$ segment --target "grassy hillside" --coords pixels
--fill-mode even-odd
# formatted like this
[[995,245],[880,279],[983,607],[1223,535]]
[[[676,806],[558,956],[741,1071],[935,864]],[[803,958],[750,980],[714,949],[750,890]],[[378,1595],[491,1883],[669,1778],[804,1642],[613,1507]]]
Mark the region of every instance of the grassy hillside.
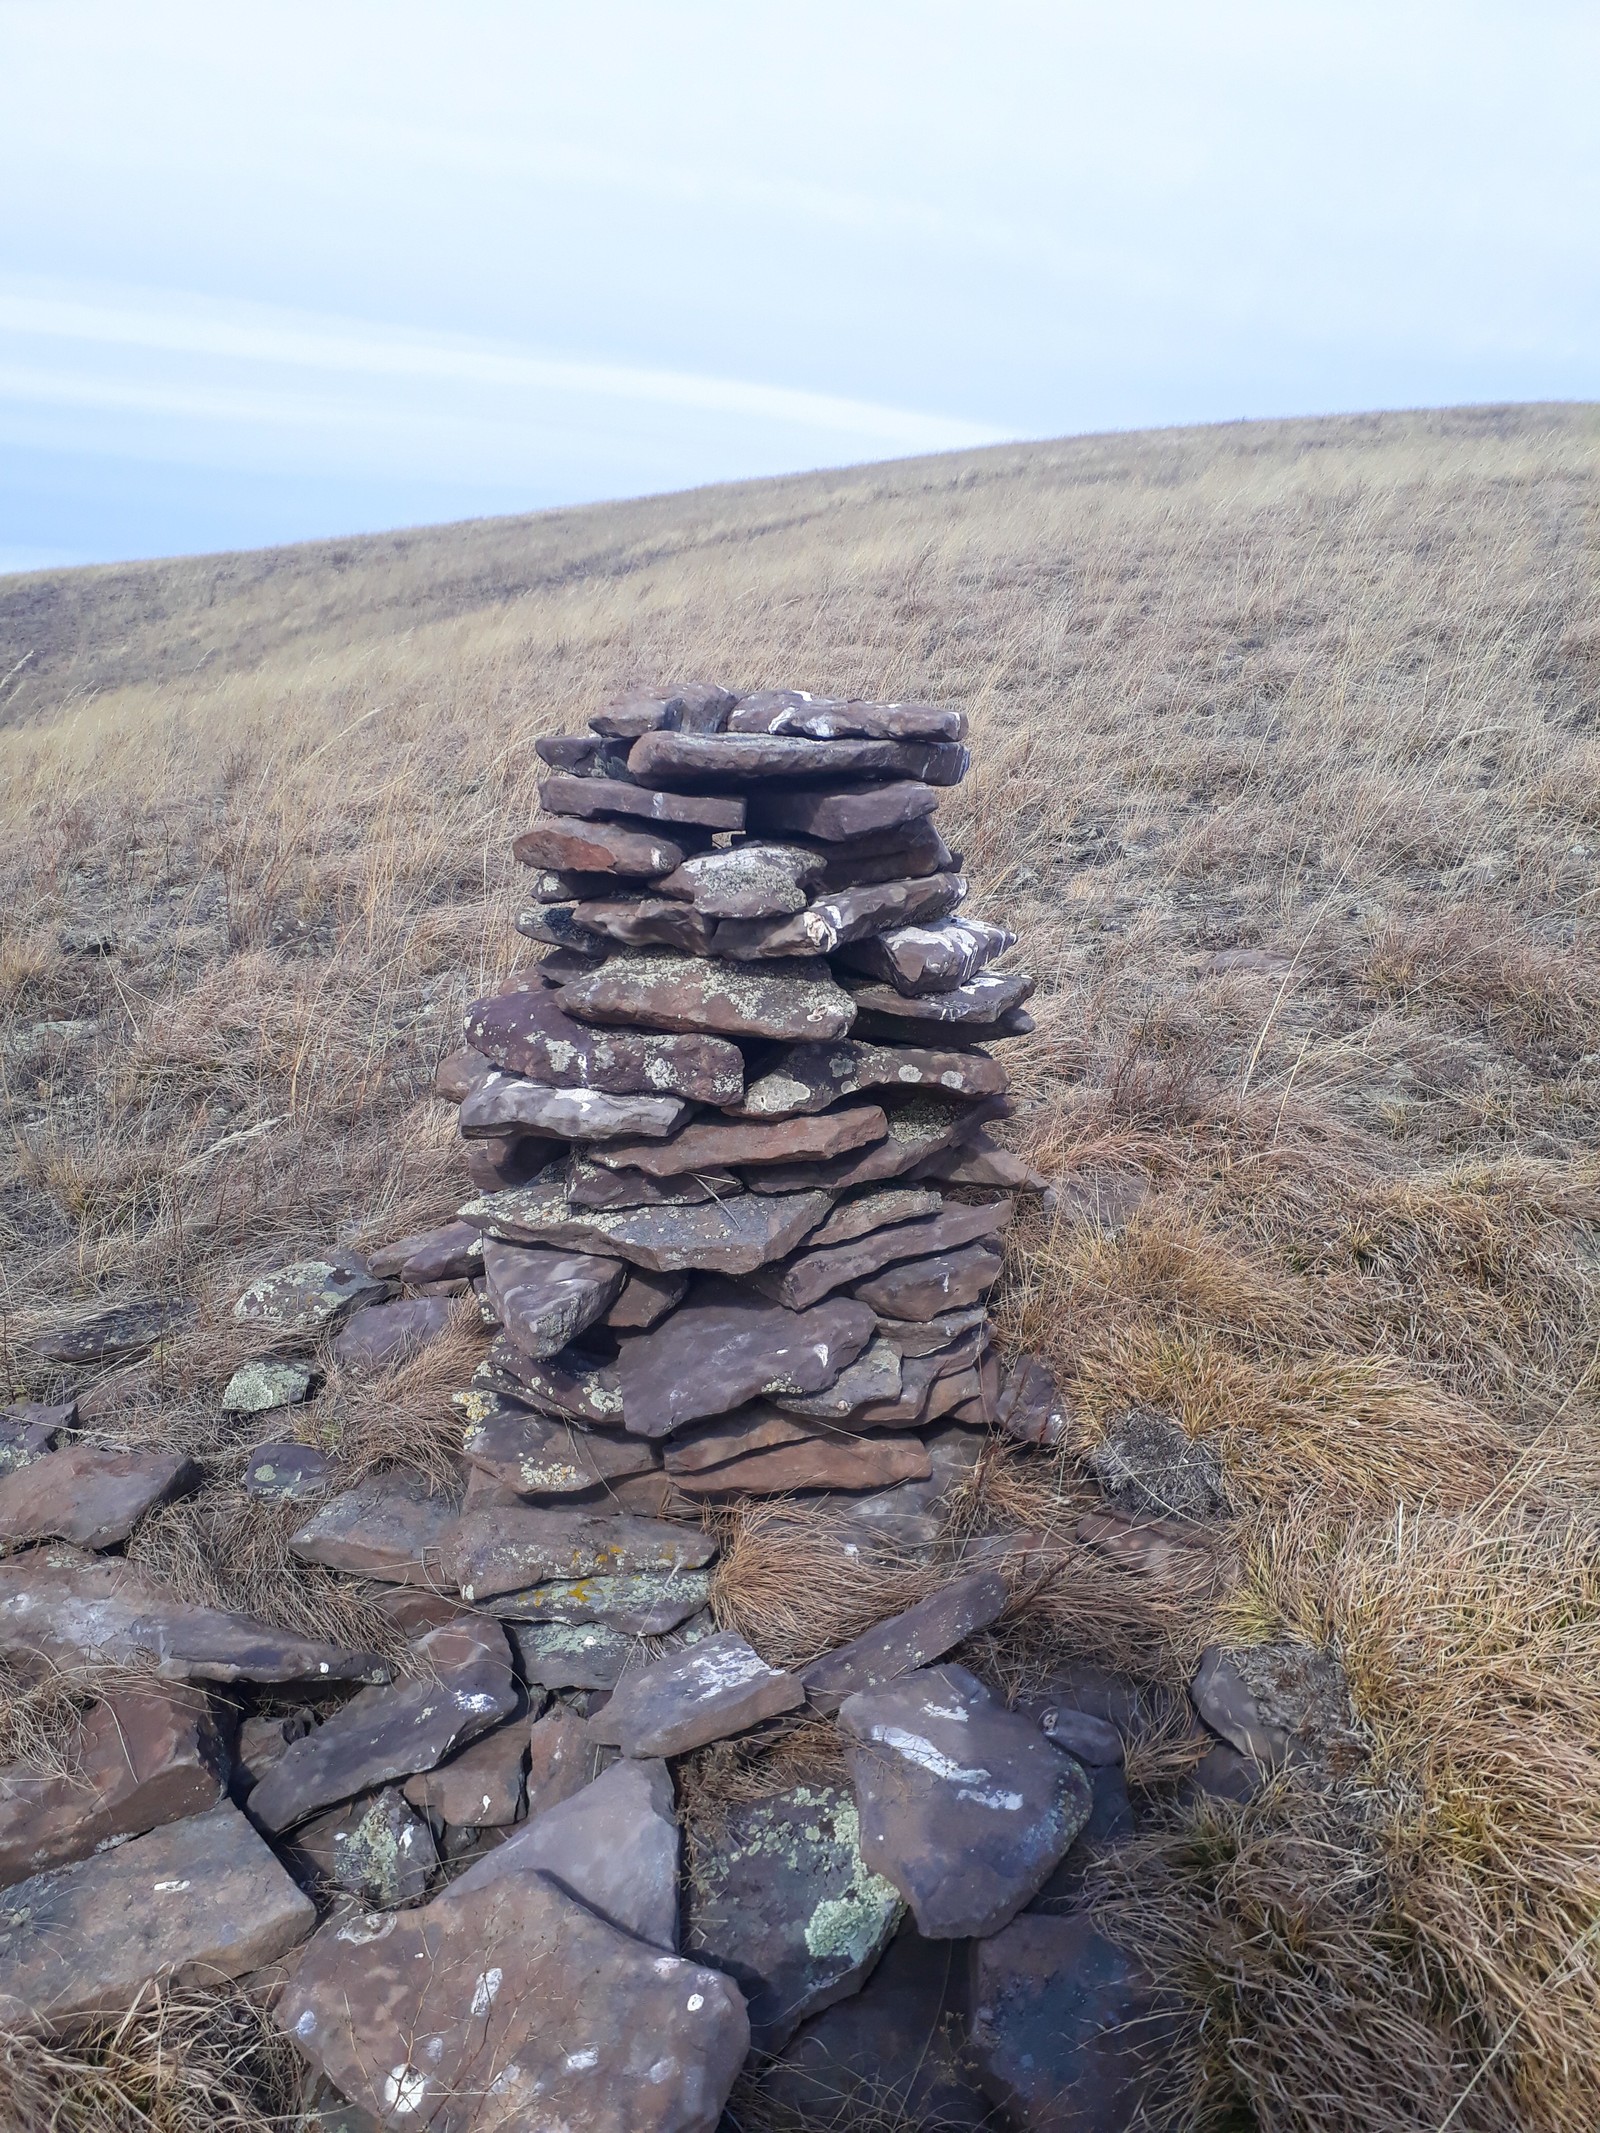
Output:
[[[1367,1753],[1330,1785],[1285,1779],[1243,1811],[1177,1805],[1186,1749],[1154,1742],[1138,1767],[1153,1819],[1100,1901],[1205,2015],[1190,2048],[1192,2122],[1322,2133],[1589,2133],[1600,2117],[1600,1319],[1600,585],[1600,410],[1533,408],[1273,424],[1019,447],[548,515],[240,556],[0,581],[0,1059],[11,1128],[0,1195],[4,1365],[15,1388],[43,1389],[28,1338],[94,1300],[182,1294],[198,1315],[105,1426],[194,1444],[221,1477],[208,1494],[151,1518],[133,1547],[201,1591],[290,1620],[318,1618],[327,1596],[244,1520],[228,1481],[252,1439],[219,1423],[216,1392],[241,1349],[227,1307],[249,1274],[292,1251],[416,1230],[456,1206],[462,1171],[429,1079],[465,1004],[520,962],[509,841],[533,810],[536,734],[575,725],[621,685],[674,675],[956,702],[972,714],[975,771],[945,807],[984,914],[1009,917],[1040,980],[1039,1034],[1011,1058],[1024,1100],[1008,1131],[1058,1183],[1054,1208],[1019,1225],[1000,1311],[1009,1338],[1048,1352],[1073,1400],[1075,1439],[1062,1456],[997,1459],[971,1513],[1044,1531],[1050,1569],[1030,1622],[993,1655],[1017,1679],[1071,1653],[1181,1684],[1206,1641],[1309,1636],[1344,1664]],[[1097,1433],[1130,1400],[1166,1409],[1219,1448],[1233,1514],[1208,1579],[1113,1569],[1073,1537]],[[446,1441],[461,1356],[424,1359],[379,1399],[329,1386],[351,1457],[430,1456]],[[798,1606],[825,1638],[826,1583],[800,1564]]]

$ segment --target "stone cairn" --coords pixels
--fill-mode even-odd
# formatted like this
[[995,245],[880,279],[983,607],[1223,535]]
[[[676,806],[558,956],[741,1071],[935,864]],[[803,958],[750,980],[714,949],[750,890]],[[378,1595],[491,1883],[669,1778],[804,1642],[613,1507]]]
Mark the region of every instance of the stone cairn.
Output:
[[[1126,1808],[1118,1732],[1080,1698],[1012,1708],[949,1655],[1011,1603],[1000,1555],[941,1556],[942,1504],[997,1428],[1035,1445],[1060,1437],[1054,1386],[1036,1358],[1000,1370],[985,1312],[1016,1190],[1038,1182],[984,1130],[1005,1108],[1006,1075],[987,1047],[1031,1028],[1007,929],[958,914],[968,886],[933,814],[969,764],[959,712],[696,685],[610,704],[583,735],[541,739],[543,821],[516,840],[533,892],[518,927],[546,952],[506,990],[476,1002],[438,1085],[459,1107],[476,1195],[446,1229],[261,1277],[236,1313],[291,1342],[328,1335],[347,1368],[378,1367],[442,1332],[469,1281],[496,1330],[463,1407],[464,1494],[444,1496],[397,1469],[346,1486],[328,1454],[304,1442],[261,1445],[245,1472],[252,1494],[305,1505],[293,1552],[390,1594],[416,1661],[398,1680],[370,1657],[196,1605],[107,1550],[194,1473],[165,1455],[49,1449],[67,1410],[14,1411],[29,1440],[0,1486],[0,1539],[77,1544],[0,1563],[0,1653],[153,1661],[172,1680],[249,1686],[232,1749],[201,1700],[128,1699],[85,1736],[89,1791],[40,1776],[16,1813],[0,1802],[0,1876],[29,1879],[0,1923],[0,2022],[63,2021],[127,2001],[151,1974],[273,1975],[273,2013],[306,2057],[310,2123],[506,2133],[532,2125],[712,2133],[742,2067],[794,2124],[889,2100],[913,2123],[1036,2127],[1125,2125],[1147,2074],[1129,2039],[1154,2035],[1137,1978],[1073,1905],[1076,1838],[1114,1833]],[[820,1500],[848,1534],[943,1566],[929,1597],[792,1673],[773,1666],[710,1613],[717,1544],[702,1507],[772,1497]],[[728,1802],[684,1844],[675,1758],[804,1715],[839,1728],[843,1776]],[[304,1364],[267,1358],[237,1373],[224,1407],[281,1414],[311,1382]]]

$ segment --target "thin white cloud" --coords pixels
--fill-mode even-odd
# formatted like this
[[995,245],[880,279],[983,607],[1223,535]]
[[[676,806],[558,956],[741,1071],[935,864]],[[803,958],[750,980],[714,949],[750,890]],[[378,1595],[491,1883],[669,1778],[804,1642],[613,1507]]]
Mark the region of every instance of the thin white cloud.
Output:
[[[673,408],[820,432],[904,451],[955,449],[999,441],[1008,433],[994,425],[747,380],[571,358],[556,358],[457,337],[429,337],[329,316],[150,293],[132,297],[49,290],[0,284],[0,333],[96,348],[134,350],[379,379],[408,379]],[[14,396],[178,412],[205,397],[113,379],[72,379],[29,365],[9,372]],[[263,403],[256,419],[281,419],[284,409]],[[250,419],[242,403],[232,412]]]

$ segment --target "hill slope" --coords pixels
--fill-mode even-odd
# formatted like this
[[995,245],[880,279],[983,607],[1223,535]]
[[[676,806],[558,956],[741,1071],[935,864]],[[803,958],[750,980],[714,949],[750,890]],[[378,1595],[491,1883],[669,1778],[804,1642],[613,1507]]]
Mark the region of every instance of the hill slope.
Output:
[[[1039,1034],[1012,1061],[1023,1101],[1010,1132],[1058,1182],[1052,1210],[1020,1226],[1001,1309],[1012,1338],[1050,1353],[1076,1418],[1062,1460],[997,1459],[968,1515],[1050,1534],[1049,1583],[987,1660],[1018,1685],[1080,1657],[1179,1687],[1206,1642],[1311,1641],[1345,1669],[1363,1752],[1337,1774],[1291,1775],[1246,1809],[1183,1804],[1194,1748],[1172,1728],[1135,1749],[1147,1834],[1102,1871],[1093,1900],[1208,2017],[1185,2051],[1198,2125],[1583,2133],[1600,2117],[1600,1616],[1595,1574],[1600,1075],[1600,608],[1596,601],[1600,413],[1539,407],[1285,424],[1063,442],[248,556],[0,581],[5,838],[0,993],[13,1154],[0,1198],[7,1370],[40,1391],[28,1337],[84,1303],[179,1292],[198,1316],[112,1415],[117,1432],[190,1442],[220,1477],[203,1496],[149,1519],[132,1548],[200,1590],[296,1621],[325,1603],[278,1547],[245,1548],[235,1474],[250,1439],[218,1424],[215,1393],[239,1348],[227,1306],[251,1272],[337,1236],[379,1240],[449,1212],[462,1176],[428,1081],[466,1002],[519,962],[509,841],[532,807],[536,733],[575,725],[620,685],[674,674],[960,702],[972,714],[975,772],[947,806],[982,911],[1016,924],[1040,981]],[[1218,1455],[1231,1514],[1209,1536],[1206,1578],[1116,1567],[1077,1536],[1096,1445],[1130,1404],[1171,1414]],[[346,1457],[440,1456],[460,1356],[374,1398],[329,1386]]]

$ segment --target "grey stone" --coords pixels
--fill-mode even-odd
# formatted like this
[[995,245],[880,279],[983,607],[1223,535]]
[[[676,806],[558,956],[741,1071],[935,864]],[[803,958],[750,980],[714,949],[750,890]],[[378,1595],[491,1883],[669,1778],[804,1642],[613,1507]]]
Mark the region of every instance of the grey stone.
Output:
[[487,1294],[509,1339],[535,1361],[556,1354],[605,1313],[622,1288],[626,1270],[617,1259],[513,1244],[492,1237],[485,1242],[484,1263]]
[[847,1507],[844,1516],[872,1540],[913,1550],[939,1542],[948,1520],[952,1496],[969,1483],[981,1450],[981,1440],[959,1427],[948,1427],[929,1431],[924,1438],[933,1471],[927,1481],[904,1483],[858,1500]]
[[609,952],[610,943],[604,934],[592,928],[580,914],[577,904],[559,903],[537,903],[519,913],[515,921],[517,931],[526,938],[555,950],[573,954],[593,964]]
[[870,738],[954,741],[966,737],[965,713],[925,704],[872,702],[852,699],[819,699],[801,691],[766,691],[741,701],[726,723],[729,732],[794,733],[814,739]]
[[336,1474],[336,1463],[330,1454],[313,1445],[284,1440],[261,1445],[252,1452],[243,1471],[243,1486],[247,1495],[269,1501],[301,1501],[313,1499],[323,1494]]
[[859,1011],[898,1023],[936,1025],[985,1025],[998,1021],[1032,995],[1036,982],[1023,972],[999,973],[983,971],[969,981],[947,990],[911,997],[886,984],[854,982],[850,988]]
[[1080,1764],[1053,1747],[1027,1719],[1004,1709],[966,1669],[946,1663],[849,1696],[840,1708],[839,1721],[851,1738],[850,1769],[860,1811],[862,1854],[909,1902],[921,1932],[933,1938],[996,1933],[1036,1893],[1089,1817],[1092,1792]]
[[1110,1503],[1125,1514],[1163,1516],[1202,1520],[1227,1512],[1220,1461],[1214,1447],[1189,1435],[1175,1417],[1144,1407],[1135,1407],[1112,1419],[1099,1443],[1088,1451],[1088,1462]]
[[262,1358],[247,1362],[234,1371],[223,1392],[221,1405],[223,1413],[238,1414],[257,1413],[304,1402],[310,1389],[311,1373],[306,1367],[295,1363]]
[[687,899],[707,919],[763,919],[803,911],[811,888],[822,879],[826,864],[820,855],[804,847],[753,842],[700,855],[657,884],[662,895]]
[[251,1820],[271,1831],[287,1830],[322,1808],[399,1777],[426,1770],[512,1712],[516,1699],[505,1632],[497,1622],[463,1615],[453,1626],[428,1632],[412,1647],[423,1674],[388,1686],[362,1690],[307,1736],[290,1744],[248,1796]]
[[1010,1199],[978,1205],[942,1205],[938,1213],[882,1227],[829,1247],[807,1249],[784,1263],[761,1271],[756,1285],[791,1309],[803,1309],[836,1289],[857,1283],[886,1267],[939,1254],[951,1254],[977,1240],[995,1238],[1008,1226],[1014,1208]]
[[281,1334],[309,1336],[331,1328],[359,1303],[379,1300],[389,1292],[386,1284],[373,1278],[361,1262],[317,1259],[297,1262],[252,1281],[234,1304],[234,1317],[242,1322],[262,1324]]
[[563,1005],[572,1015],[594,1022],[639,1025],[670,1031],[793,1040],[824,1040],[846,1034],[855,1016],[855,1004],[820,957],[752,968],[741,963],[676,955],[668,951],[642,951],[614,956],[592,974],[563,988]]
[[722,1631],[623,1679],[599,1717],[590,1720],[590,1736],[620,1747],[627,1757],[673,1757],[742,1731],[804,1703],[804,1692],[796,1677],[766,1665],[742,1637]]
[[330,1683],[384,1678],[384,1670],[373,1655],[287,1633],[248,1617],[189,1603],[124,1559],[87,1557],[68,1547],[51,1547],[0,1563],[0,1655],[28,1673],[44,1667],[65,1671],[91,1663],[152,1665],[160,1679],[184,1680]]
[[347,1891],[371,1910],[388,1910],[423,1898],[439,1866],[437,1846],[429,1827],[391,1787],[372,1799],[303,1824],[284,1848],[286,1861],[303,1885]]
[[558,774],[539,782],[540,805],[547,813],[588,818],[615,816],[639,818],[658,823],[699,825],[713,830],[739,831],[744,827],[745,803],[737,796],[713,796],[652,790],[621,780]]
[[535,1585],[650,1572],[702,1568],[715,1556],[715,1543],[702,1531],[679,1524],[624,1516],[597,1516],[586,1510],[519,1505],[463,1513],[443,1549],[445,1573],[469,1602],[485,1601]]
[[523,1675],[530,1685],[550,1689],[612,1689],[630,1663],[637,1664],[646,1649],[638,1637],[594,1623],[578,1625],[554,1624],[517,1624],[511,1632]]
[[350,1316],[334,1340],[331,1351],[334,1361],[346,1369],[369,1374],[398,1366],[439,1337],[450,1325],[454,1306],[446,1295],[410,1298],[360,1307]]
[[471,1226],[457,1220],[430,1231],[409,1234],[367,1255],[369,1265],[376,1278],[399,1279],[414,1287],[437,1281],[469,1276],[478,1270],[481,1262],[481,1238]]
[[999,1247],[985,1240],[925,1260],[911,1260],[854,1284],[854,1295],[884,1316],[924,1320],[977,1301],[985,1295],[999,1277],[1003,1261]]
[[884,1112],[877,1105],[846,1104],[824,1113],[776,1120],[703,1119],[692,1122],[667,1142],[620,1141],[593,1151],[596,1160],[604,1164],[636,1168],[648,1175],[662,1176],[718,1168],[741,1169],[765,1164],[827,1159],[882,1140],[888,1128]]
[[882,931],[884,927],[943,916],[964,900],[968,884],[960,874],[941,874],[846,888],[823,895],[793,916],[753,920],[724,920],[717,926],[714,944],[715,953],[741,960],[815,953],[830,955]]
[[36,1336],[30,1346],[41,1359],[67,1365],[86,1365],[131,1359],[147,1354],[173,1327],[188,1317],[187,1307],[173,1302],[147,1301],[123,1305]]
[[276,2018],[307,2058],[350,2100],[389,2123],[465,2133],[512,2133],[512,2128],[557,2127],[571,2133],[713,2133],[748,2047],[749,2029],[738,1989],[714,1971],[677,1959],[614,1928],[532,1868],[476,1882],[466,1876],[425,1906],[370,1923],[330,1921],[312,1941],[277,2005]]
[[47,1403],[27,1401],[11,1403],[0,1411],[0,1473],[11,1472],[41,1457],[55,1446],[60,1432],[73,1426],[78,1416],[78,1401],[71,1399],[65,1402]]
[[880,930],[872,939],[858,939],[842,951],[842,961],[849,967],[888,981],[897,992],[912,996],[949,990],[970,981],[993,960],[1015,945],[1017,936],[1007,929],[976,918],[948,918],[938,925],[908,918],[906,922]]
[[439,1586],[441,1551],[457,1514],[450,1499],[430,1491],[422,1477],[403,1471],[371,1476],[324,1502],[290,1538],[289,1547],[298,1558],[332,1569],[395,1583]]
[[502,1595],[484,1603],[486,1610],[511,1622],[576,1624],[595,1623],[640,1635],[662,1636],[688,1621],[709,1604],[710,1574],[704,1570],[666,1569],[661,1571],[595,1576],[581,1580],[545,1584]]
[[879,1322],[879,1332],[905,1359],[939,1353],[986,1327],[988,1315],[980,1304],[922,1321],[884,1319]]
[[618,1094],[674,1095],[717,1104],[737,1101],[743,1087],[744,1065],[738,1046],[714,1036],[697,1034],[667,1036],[594,1028],[569,1016],[552,992],[536,984],[478,1000],[467,1011],[465,1027],[471,1040],[497,1065],[552,1087],[587,1088]]
[[778,1394],[773,1404],[790,1416],[819,1421],[842,1421],[858,1414],[868,1403],[895,1399],[901,1391],[902,1361],[900,1354],[886,1339],[877,1339],[824,1390],[812,1395]]
[[1022,1443],[1053,1448],[1064,1442],[1071,1426],[1068,1410],[1045,1363],[1038,1357],[1025,1354],[1016,1358],[1006,1375],[996,1406],[995,1422],[1009,1436]]
[[876,1327],[872,1311],[848,1299],[832,1298],[804,1312],[790,1312],[728,1281],[702,1275],[693,1282],[686,1302],[658,1327],[624,1342],[616,1369],[625,1425],[632,1434],[660,1437],[688,1422],[731,1410],[759,1397],[821,1391],[866,1348]]
[[935,811],[939,794],[923,781],[897,780],[863,787],[779,789],[752,793],[747,810],[747,825],[755,833],[800,833],[828,843],[867,838],[876,832],[895,829]]
[[47,1539],[60,1539],[88,1549],[107,1549],[125,1540],[149,1509],[195,1487],[202,1471],[185,1455],[162,1451],[109,1451],[81,1442],[45,1455],[0,1477],[0,1541],[16,1546]]
[[180,1986],[242,1976],[283,1956],[313,1929],[316,1911],[242,1815],[224,1803],[94,1856],[18,1883],[0,1902],[0,2024],[14,2030],[56,2030],[94,2014],[120,2017],[143,1987],[156,1977]]
[[695,735],[657,731],[641,736],[628,751],[628,772],[636,782],[660,788],[699,791],[753,787],[746,818],[752,827],[771,826],[770,781],[857,777],[908,778],[939,786],[956,784],[969,766],[966,747],[948,742],[901,742],[883,739],[819,741],[799,737],[737,734]]
[[1288,1761],[1342,1775],[1353,1771],[1364,1758],[1365,1745],[1352,1717],[1348,1682],[1336,1659],[1308,1644],[1289,1640],[1249,1647],[1208,1647],[1190,1686],[1190,1697],[1202,1720],[1232,1748],[1270,1770]]
[[754,2049],[767,2054],[782,2049],[802,2020],[858,1990],[894,1932],[905,1909],[896,1890],[867,1867],[859,1852],[857,1813],[850,1793],[833,1787],[801,1785],[765,1798],[733,1805],[712,1825],[697,1832],[687,1884],[686,1950],[733,1977],[746,1997]]
[[566,1496],[581,1493],[611,1482],[651,1471],[657,1458],[649,1444],[620,1435],[604,1435],[523,1411],[505,1410],[467,1428],[462,1445],[468,1462],[506,1488],[526,1496]]
[[581,823],[571,818],[557,818],[520,834],[513,842],[513,856],[522,865],[637,879],[653,879],[678,868],[700,840],[692,830],[680,830],[676,839],[658,831],[627,828],[601,821]]
[[541,1411],[575,1421],[595,1429],[622,1429],[622,1397],[616,1365],[573,1348],[545,1361],[534,1361],[502,1337],[491,1345],[487,1370],[490,1377],[502,1376],[513,1397]]
[[829,1195],[818,1191],[769,1196],[740,1192],[694,1204],[584,1209],[573,1205],[557,1184],[547,1183],[470,1203],[466,1212],[492,1235],[609,1255],[657,1274],[694,1270],[743,1275],[792,1250],[829,1211]]
[[609,1923],[651,1945],[676,1954],[678,1943],[678,1886],[680,1842],[672,1783],[664,1761],[618,1762],[563,1801],[534,1815],[504,1844],[468,1870],[457,1887],[484,1887],[508,1875],[537,1869]]
[[674,1132],[689,1113],[685,1099],[669,1095],[618,1095],[597,1089],[551,1087],[496,1069],[462,1105],[458,1124],[465,1138],[529,1131],[559,1138],[593,1141],[630,1138],[660,1139]]
[[872,1690],[903,1675],[927,1667],[970,1636],[998,1620],[1010,1601],[1006,1581],[995,1569],[982,1569],[954,1578],[923,1600],[800,1670],[809,1703],[828,1716],[837,1713],[846,1698],[860,1690]]

